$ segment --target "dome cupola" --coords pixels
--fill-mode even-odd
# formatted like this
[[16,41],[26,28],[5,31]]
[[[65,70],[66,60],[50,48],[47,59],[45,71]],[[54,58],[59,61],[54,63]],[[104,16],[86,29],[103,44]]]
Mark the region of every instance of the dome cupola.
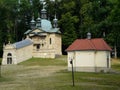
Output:
[[89,31],[87,34],[87,39],[91,39],[91,33]]
[[58,19],[56,18],[56,14],[55,17],[53,20],[53,27],[56,28],[58,27]]
[[47,10],[45,9],[45,5],[46,3],[44,1],[43,5],[43,9],[41,11],[41,18],[43,19],[47,19]]
[[31,29],[35,29],[36,25],[36,23],[34,19],[34,16],[32,16],[32,21],[31,19],[30,25]]
[[39,28],[41,27],[41,19],[39,14],[38,13],[38,18],[36,20],[36,27]]

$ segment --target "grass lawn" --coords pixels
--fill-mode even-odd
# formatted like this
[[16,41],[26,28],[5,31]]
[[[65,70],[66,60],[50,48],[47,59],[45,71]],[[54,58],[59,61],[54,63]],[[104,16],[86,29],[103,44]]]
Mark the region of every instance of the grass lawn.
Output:
[[[67,69],[67,65],[66,56],[62,56],[62,57],[55,59],[45,59],[33,58],[27,61],[21,63],[17,65],[14,65],[2,66],[2,76],[0,79],[0,90],[119,90],[120,88],[120,74],[110,73],[91,73],[75,72],[75,86],[73,87],[72,85],[71,72],[68,72]],[[120,61],[118,60],[112,62],[112,68],[116,70],[120,71]]]
[[27,61],[26,61],[19,63],[19,65],[32,66],[37,66],[35,65],[40,66],[52,66],[50,65],[55,66],[66,66],[67,64],[67,57],[66,56],[62,56],[60,57],[55,59],[47,58],[32,58]]
[[112,68],[116,70],[120,71],[120,59],[112,59]]

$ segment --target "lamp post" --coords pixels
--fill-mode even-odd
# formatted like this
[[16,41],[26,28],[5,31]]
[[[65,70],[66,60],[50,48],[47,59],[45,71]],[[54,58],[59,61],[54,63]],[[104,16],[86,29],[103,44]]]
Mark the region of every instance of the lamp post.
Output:
[[70,63],[72,67],[72,80],[73,86],[75,86],[74,81],[74,74],[73,63],[73,58],[72,60],[71,58]]

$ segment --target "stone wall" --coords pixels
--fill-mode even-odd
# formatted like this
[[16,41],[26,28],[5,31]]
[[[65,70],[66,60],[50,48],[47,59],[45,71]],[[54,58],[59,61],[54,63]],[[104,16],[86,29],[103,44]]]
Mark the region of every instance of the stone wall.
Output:
[[26,60],[32,58],[32,52],[33,48],[32,50],[33,46],[32,44],[28,46],[21,48],[17,49],[12,46],[12,44],[7,45],[5,46],[3,52],[4,50],[3,56],[2,65],[4,65],[9,64],[7,62],[8,56],[9,58],[8,54],[10,53],[11,54],[10,58],[12,59],[12,63],[10,64],[17,64],[18,63]]
[[[39,47],[41,48],[37,50],[35,45],[34,47],[33,45],[33,57],[48,58],[55,58],[57,54],[58,55],[62,55],[61,46],[62,46],[61,43],[61,35],[60,34],[50,33],[46,33],[46,36],[41,40],[39,35],[38,38],[37,41],[38,39],[37,44],[42,44],[39,42],[45,42],[43,44],[45,45]],[[36,40],[34,39],[38,37],[36,37],[32,37],[33,42],[36,44],[34,40]]]
[[16,49],[16,57],[17,63],[19,63],[28,59],[32,58],[33,44],[30,45],[19,49]]

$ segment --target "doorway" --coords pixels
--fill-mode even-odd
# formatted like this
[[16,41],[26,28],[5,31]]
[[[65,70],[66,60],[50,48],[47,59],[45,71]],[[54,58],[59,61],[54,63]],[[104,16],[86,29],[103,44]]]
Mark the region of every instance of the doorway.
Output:
[[7,55],[7,64],[12,64],[12,55],[13,54],[9,53]]

